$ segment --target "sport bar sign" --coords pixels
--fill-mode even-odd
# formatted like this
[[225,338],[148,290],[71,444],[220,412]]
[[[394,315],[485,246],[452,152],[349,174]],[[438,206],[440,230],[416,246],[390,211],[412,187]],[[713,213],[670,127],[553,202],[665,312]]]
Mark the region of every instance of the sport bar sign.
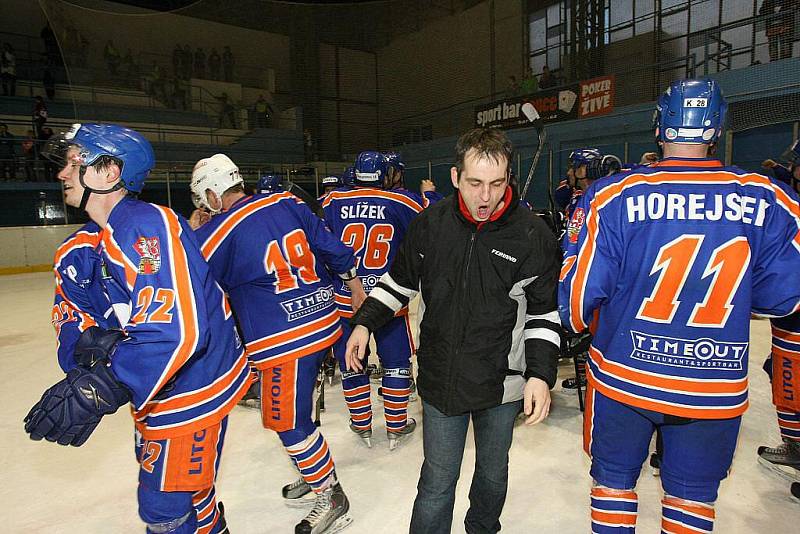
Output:
[[545,123],[556,122],[600,115],[613,111],[614,97],[614,76],[608,76],[580,82],[555,89],[543,90],[528,96],[510,98],[475,107],[475,124],[480,127],[515,128],[529,126],[529,122],[521,111],[522,106],[530,102],[536,109]]

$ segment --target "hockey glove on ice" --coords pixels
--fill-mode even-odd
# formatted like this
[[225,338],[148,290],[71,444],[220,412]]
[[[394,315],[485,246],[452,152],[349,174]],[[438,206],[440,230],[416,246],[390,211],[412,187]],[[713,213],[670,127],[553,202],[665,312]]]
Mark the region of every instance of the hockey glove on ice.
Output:
[[89,369],[78,367],[70,370],[65,378],[47,390],[24,419],[26,431],[34,441],[44,438],[62,445],[80,446],[87,440],[104,415],[111,414],[131,400],[131,394],[127,388],[117,380],[106,360],[101,360]]
[[125,338],[125,334],[120,330],[105,330],[96,326],[92,326],[83,332],[77,341],[74,350],[74,358],[77,364],[88,369],[92,367],[98,360],[109,359],[119,341]]

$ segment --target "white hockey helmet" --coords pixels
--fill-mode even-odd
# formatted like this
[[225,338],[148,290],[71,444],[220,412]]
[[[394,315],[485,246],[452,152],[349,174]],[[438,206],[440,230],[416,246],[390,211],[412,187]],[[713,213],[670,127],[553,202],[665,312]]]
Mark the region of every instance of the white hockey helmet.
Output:
[[216,154],[210,157],[202,159],[197,162],[193,170],[190,186],[192,200],[196,207],[206,209],[216,214],[220,210],[215,210],[209,205],[206,194],[206,190],[211,190],[220,197],[226,191],[233,186],[243,184],[238,168],[229,157],[223,154]]

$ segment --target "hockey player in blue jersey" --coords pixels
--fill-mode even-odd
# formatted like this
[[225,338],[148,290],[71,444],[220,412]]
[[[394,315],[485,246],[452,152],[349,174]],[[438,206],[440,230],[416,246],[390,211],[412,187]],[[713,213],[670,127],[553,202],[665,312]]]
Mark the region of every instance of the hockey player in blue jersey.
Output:
[[323,178],[321,182],[322,187],[323,191],[321,196],[317,199],[319,203],[322,203],[326,195],[333,190],[342,186],[343,184],[342,180],[340,176],[332,175],[328,175]]
[[249,196],[245,194],[238,168],[226,155],[218,154],[196,163],[192,179],[192,192],[219,214],[195,231],[201,250],[217,279],[228,294],[252,364],[260,372],[262,425],[275,431],[300,474],[300,479],[284,487],[283,495],[288,504],[312,504],[314,509],[295,528],[297,534],[318,534],[338,531],[350,522],[348,501],[339,482],[327,442],[312,421],[313,390],[322,360],[332,344],[342,335],[341,321],[334,300],[334,288],[329,271],[352,292],[356,308],[366,296],[356,275],[354,253],[332,235],[321,220],[299,199],[288,192]]
[[[229,412],[249,385],[250,370],[221,287],[215,282],[186,222],[169,209],[136,200],[155,161],[151,146],[139,133],[124,127],[106,124],[75,124],[70,131],[50,144],[48,155],[64,163],[58,177],[64,184],[65,204],[86,210],[93,222],[67,240],[56,255],[57,313],[53,317],[61,345],[59,356],[68,377],[47,390],[25,419],[25,428],[33,439],[46,439],[64,445],[81,446],[104,416],[131,402],[136,432],[136,454],[140,465],[138,493],[139,513],[151,533],[206,533],[227,532],[221,506],[217,508],[214,487]],[[74,341],[73,364],[64,352]],[[98,277],[106,290],[107,302],[97,284]],[[114,318],[108,313],[108,304],[113,303]],[[124,332],[107,329],[119,324]]]
[[800,140],[796,140],[784,154],[789,166],[779,164],[771,159],[765,160],[761,165],[766,169],[771,170],[775,178],[789,186],[800,194]]
[[424,208],[443,199],[443,194],[436,192],[436,187],[433,181],[429,179],[422,179],[420,183],[420,192],[419,194],[408,191],[405,186],[405,164],[398,152],[388,152],[384,154],[389,166],[388,175],[384,189],[403,191],[411,194]]
[[772,386],[772,400],[776,408],[778,425],[783,442],[776,447],[759,446],[758,450],[759,462],[782,477],[791,481],[791,494],[800,501],[800,382],[800,317],[800,312],[785,317],[772,319],[772,346],[770,355],[764,365],[764,370],[768,373]]
[[[102,229],[91,220],[71,235],[59,246],[54,257],[53,270],[55,281],[55,295],[52,313],[52,323],[56,332],[58,361],[65,374],[79,365],[90,366],[107,355],[108,349],[99,351],[97,340],[111,347],[124,337],[114,311],[111,299],[103,282],[104,264],[97,250],[100,244]],[[88,350],[79,349],[76,355],[76,346],[79,340]],[[93,331],[83,335],[88,329]]]
[[564,238],[565,255],[559,287],[559,307],[564,325],[578,333],[590,327],[594,335],[589,352],[587,403],[584,422],[584,448],[591,457],[591,512],[593,533],[634,533],[638,503],[635,487],[654,429],[659,428],[664,442],[660,478],[665,494],[662,501],[662,530],[668,532],[707,532],[713,530],[718,487],[730,468],[743,413],[746,409],[750,312],[778,317],[794,312],[800,302],[800,277],[796,276],[800,255],[800,206],[794,193],[763,176],[725,165],[709,157],[723,130],[727,105],[715,80],[685,80],[673,82],[658,100],[655,131],[664,159],[652,165],[598,180],[587,190],[572,216],[573,231]]
[[[403,190],[386,190],[385,185],[395,185],[391,180],[390,165],[385,156],[378,152],[369,151],[360,153],[355,165],[356,188],[350,191],[335,191],[329,194],[323,204],[325,220],[332,233],[356,252],[358,274],[367,292],[371,291],[381,276],[387,271],[411,221],[423,208],[420,197]],[[390,449],[395,449],[400,438],[414,432],[416,421],[406,415],[411,382],[411,356],[414,350],[407,308],[402,308],[391,322],[374,333],[378,355],[385,371],[382,381],[386,426]],[[339,363],[343,378],[343,391],[350,414],[350,428],[370,447],[372,434],[372,414],[369,379],[365,373],[348,370],[345,361],[345,346],[351,330],[349,324],[344,326],[345,334],[334,346],[334,354]],[[342,316],[348,318],[353,316],[349,291],[338,281],[335,288],[337,302]]]
[[282,180],[282,176],[278,174],[273,174],[271,173],[260,176],[255,188],[256,194],[270,194],[282,192],[284,191]]
[[578,148],[569,153],[567,164],[566,178],[559,183],[554,193],[554,201],[559,209],[566,210],[569,203],[578,195],[583,192],[577,184],[576,169],[585,163],[590,158],[599,154],[599,150],[595,148]]

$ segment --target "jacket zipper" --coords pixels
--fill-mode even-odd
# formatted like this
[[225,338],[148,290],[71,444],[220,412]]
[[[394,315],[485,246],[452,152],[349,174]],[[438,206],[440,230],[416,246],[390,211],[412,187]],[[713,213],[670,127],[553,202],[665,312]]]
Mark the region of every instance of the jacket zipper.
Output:
[[[452,402],[455,379],[453,372],[454,367],[458,361],[460,354],[460,349],[464,339],[463,325],[461,325],[461,329],[459,332],[459,338],[458,345],[455,352],[454,358],[450,360],[450,365],[448,370],[448,374],[450,378],[448,382],[448,391],[446,401],[448,407],[448,411],[452,414],[453,410]],[[473,251],[476,234],[476,232],[472,232],[465,266],[462,287],[462,300],[464,297],[464,292],[467,288],[469,267],[471,262],[471,256]]]
[[467,285],[467,277],[471,259],[476,233],[477,232],[472,232],[471,237],[465,269],[464,276],[463,284],[463,288],[466,289]]

